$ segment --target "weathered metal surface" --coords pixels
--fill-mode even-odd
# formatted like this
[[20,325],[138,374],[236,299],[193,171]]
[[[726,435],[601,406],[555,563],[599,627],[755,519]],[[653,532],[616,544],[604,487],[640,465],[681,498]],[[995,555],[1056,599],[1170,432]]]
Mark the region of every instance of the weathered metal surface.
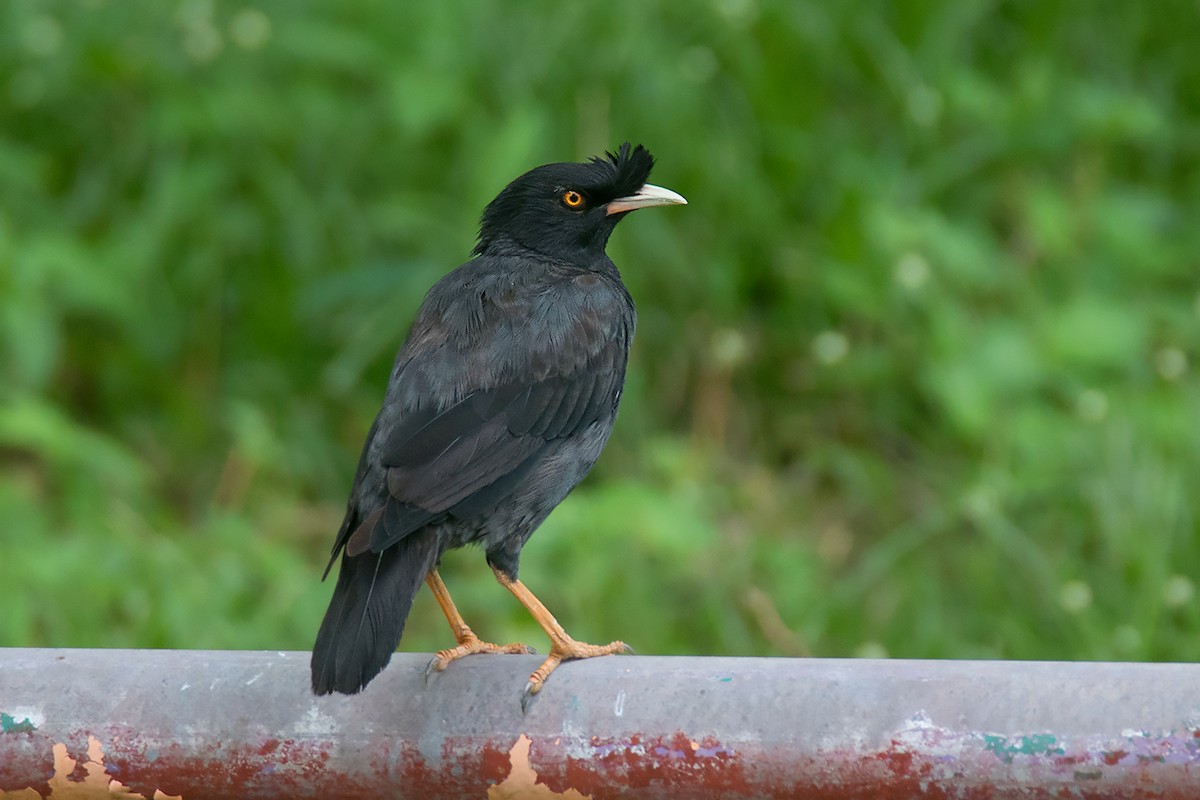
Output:
[[108,797],[112,779],[145,797],[224,798],[504,797],[775,798],[1058,798],[1200,798],[1200,666],[1173,664],[900,661],[613,657],[564,665],[522,716],[518,695],[538,656],[480,656],[462,660],[424,683],[427,655],[400,654],[361,696],[314,698],[308,691],[308,653],[0,649],[0,797],[91,796]]

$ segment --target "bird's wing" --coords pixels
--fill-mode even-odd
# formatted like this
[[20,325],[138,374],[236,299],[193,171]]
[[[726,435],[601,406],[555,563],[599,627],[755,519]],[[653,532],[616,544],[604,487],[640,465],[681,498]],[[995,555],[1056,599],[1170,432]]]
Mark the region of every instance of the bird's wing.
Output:
[[[504,500],[550,442],[572,435],[614,412],[624,373],[628,336],[622,332],[617,335],[580,337],[571,343],[572,354],[562,360],[568,371],[543,370],[540,378],[522,380],[516,378],[464,393],[457,401],[443,408],[421,409],[404,414],[383,435],[378,458],[385,470],[389,500],[342,536],[348,556],[368,551],[380,552],[422,526],[450,516],[466,520]],[[402,370],[396,380],[405,380]]]

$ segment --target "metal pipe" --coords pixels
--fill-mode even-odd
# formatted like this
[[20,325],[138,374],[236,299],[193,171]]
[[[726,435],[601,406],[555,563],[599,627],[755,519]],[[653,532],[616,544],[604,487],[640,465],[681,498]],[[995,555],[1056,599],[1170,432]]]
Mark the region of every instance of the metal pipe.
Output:
[[518,698],[537,656],[475,656],[424,679],[428,655],[397,653],[388,669],[360,695],[315,698],[309,691],[307,652],[238,652],[0,649],[0,798],[27,798],[113,788],[112,779],[145,797],[242,798],[488,797],[791,798],[989,797],[1200,798],[1200,665],[1161,664],[652,657],[610,657],[566,664],[557,671],[523,716]]

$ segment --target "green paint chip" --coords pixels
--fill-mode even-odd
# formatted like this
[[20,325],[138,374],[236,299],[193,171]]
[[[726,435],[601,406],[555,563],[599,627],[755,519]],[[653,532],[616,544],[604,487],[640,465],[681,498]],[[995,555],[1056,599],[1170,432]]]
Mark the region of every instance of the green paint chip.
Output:
[[0,712],[0,733],[32,733],[36,731],[36,727],[28,717],[19,722],[12,716],[6,713]]
[[1061,755],[1065,752],[1062,748],[1057,746],[1056,737],[1051,734],[1036,734],[1028,736],[1021,736],[1014,742],[1010,742],[1007,737],[992,735],[985,735],[985,750],[992,752],[1003,759],[1007,763],[1011,763],[1014,755]]

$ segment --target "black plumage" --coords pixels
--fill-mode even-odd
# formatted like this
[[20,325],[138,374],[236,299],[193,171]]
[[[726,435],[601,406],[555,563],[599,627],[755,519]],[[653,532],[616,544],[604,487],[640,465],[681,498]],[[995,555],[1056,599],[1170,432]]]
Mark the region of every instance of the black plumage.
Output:
[[[384,668],[399,643],[414,596],[424,580],[445,592],[435,569],[442,552],[471,543],[481,544],[498,579],[519,597],[517,576],[520,551],[534,530],[592,467],[609,437],[617,411],[636,320],[634,305],[604,247],[617,221],[634,208],[685,202],[672,192],[645,184],[654,162],[647,149],[624,144],[617,153],[583,163],[549,164],[532,170],[509,184],[484,211],[474,257],[441,279],[427,294],[392,370],[384,402],[367,436],[342,525],[326,573],[341,554],[340,574],[313,650],[312,681],[315,693],[356,693]],[[443,606],[453,627],[462,622],[446,593]],[[557,645],[570,638],[546,628]],[[562,658],[585,656],[566,649]]]

